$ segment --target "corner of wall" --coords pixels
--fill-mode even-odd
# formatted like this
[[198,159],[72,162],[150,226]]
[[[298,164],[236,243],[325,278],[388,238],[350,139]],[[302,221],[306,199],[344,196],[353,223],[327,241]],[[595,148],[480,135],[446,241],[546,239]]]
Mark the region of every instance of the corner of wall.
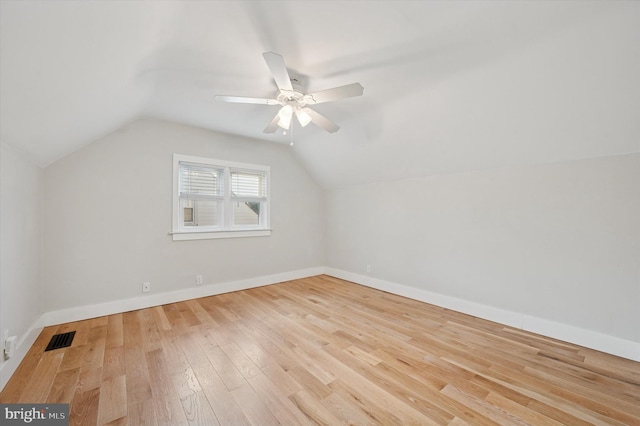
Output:
[[[6,359],[0,349],[0,391],[5,386],[38,336],[42,328],[43,298],[43,280],[42,257],[43,234],[44,172],[42,166],[36,163],[30,155],[2,141],[0,146],[2,191],[1,190],[3,208],[0,231],[2,235],[0,282],[0,332],[9,331],[11,335],[18,335],[15,353],[11,358]],[[25,235],[24,229],[30,230],[30,235]],[[0,339],[1,347],[4,342]],[[25,211],[32,213],[25,215]]]
[[0,367],[0,393],[4,388],[9,380],[18,368],[20,364],[39,335],[43,328],[42,321],[44,317],[40,317],[30,326],[29,330],[25,333],[17,344],[15,353],[12,357],[5,360]]

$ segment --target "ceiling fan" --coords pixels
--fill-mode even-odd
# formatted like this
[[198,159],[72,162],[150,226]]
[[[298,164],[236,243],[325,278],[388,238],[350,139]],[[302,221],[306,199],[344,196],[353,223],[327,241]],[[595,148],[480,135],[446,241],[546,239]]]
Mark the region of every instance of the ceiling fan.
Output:
[[308,106],[362,95],[364,90],[363,86],[359,83],[354,83],[309,94],[305,94],[296,79],[290,77],[282,56],[273,52],[264,52],[263,56],[272,74],[278,89],[275,98],[258,98],[220,95],[215,96],[216,100],[226,102],[273,105],[281,105],[280,109],[276,115],[263,131],[265,133],[274,133],[279,127],[286,130],[290,128],[294,114],[302,127],[312,122],[330,133],[336,132],[340,127]]

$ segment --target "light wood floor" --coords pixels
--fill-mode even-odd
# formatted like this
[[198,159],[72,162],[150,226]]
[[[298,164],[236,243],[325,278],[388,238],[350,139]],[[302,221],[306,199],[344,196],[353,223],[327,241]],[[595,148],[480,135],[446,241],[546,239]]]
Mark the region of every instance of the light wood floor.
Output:
[[[322,276],[45,328],[0,397],[0,402],[70,402],[72,424],[149,425],[334,424],[570,424],[640,424],[640,364],[325,276]],[[42,353],[52,335],[77,330],[72,347]]]

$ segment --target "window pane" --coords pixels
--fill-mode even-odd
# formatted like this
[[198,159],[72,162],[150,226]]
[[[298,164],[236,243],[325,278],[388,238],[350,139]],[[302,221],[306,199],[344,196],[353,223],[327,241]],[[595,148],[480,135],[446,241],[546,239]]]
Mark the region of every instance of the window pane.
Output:
[[218,225],[219,214],[220,210],[219,201],[215,200],[192,200],[184,199],[182,200],[183,218],[183,225],[189,227],[209,227]]
[[237,202],[233,201],[233,223],[235,226],[242,225],[252,225],[256,226],[260,224],[260,214],[261,204],[256,202]]
[[187,224],[192,224],[194,221],[194,211],[193,207],[184,207],[183,211],[184,217],[184,223]]
[[222,181],[223,171],[216,168],[191,164],[180,163],[180,194],[186,194],[208,196],[217,196],[222,195]]
[[241,171],[231,171],[231,184],[232,196],[239,197],[266,197],[266,177],[265,173]]

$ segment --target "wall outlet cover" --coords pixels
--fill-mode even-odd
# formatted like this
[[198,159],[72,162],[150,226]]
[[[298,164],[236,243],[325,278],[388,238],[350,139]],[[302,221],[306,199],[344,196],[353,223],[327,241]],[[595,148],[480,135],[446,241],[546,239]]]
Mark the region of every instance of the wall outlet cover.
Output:
[[7,358],[9,358],[13,356],[15,352],[16,344],[17,340],[17,336],[12,336],[7,338],[4,342],[4,353]]

